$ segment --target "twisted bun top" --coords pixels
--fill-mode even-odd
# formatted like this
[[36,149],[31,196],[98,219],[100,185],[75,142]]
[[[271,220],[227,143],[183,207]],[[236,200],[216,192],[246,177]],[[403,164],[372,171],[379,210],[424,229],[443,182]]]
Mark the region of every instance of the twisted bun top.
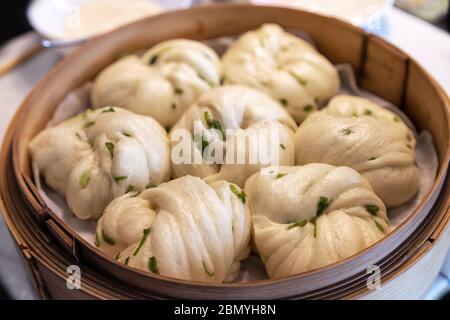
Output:
[[335,167],[325,164],[311,164],[300,167],[280,167],[278,173],[274,174],[263,172],[254,175],[248,179],[245,187],[253,223],[253,236],[258,251],[271,278],[279,278],[322,267],[333,263],[355,254],[381,239],[389,230],[388,221],[384,204],[374,193],[369,183],[353,169],[346,167]]
[[284,31],[280,26],[273,24],[266,24],[256,30],[245,33],[228,50],[222,58],[223,70],[225,83],[242,84],[264,91],[270,95],[276,100],[281,102],[296,121],[301,122],[313,111],[317,109],[318,105],[323,103],[331,97],[338,93],[340,83],[337,71],[331,63],[307,42],[295,36]]
[[234,280],[239,273],[241,260],[246,258],[249,253],[250,219],[245,194],[239,187],[224,181],[217,181],[209,185],[197,177],[186,176],[147,190],[136,196],[128,194],[114,200],[108,207],[97,225],[97,245],[104,251],[129,266],[153,273],[180,279],[217,283]]
[[352,96],[338,96],[332,100],[327,108],[313,114],[300,126],[295,135],[296,153],[296,162],[300,165],[311,163],[326,163],[338,166],[348,166],[356,170],[369,180],[376,193],[383,201],[389,207],[401,204],[412,198],[419,188],[419,171],[415,163],[415,150],[416,140],[413,133],[397,115],[366,99]]
[[[178,150],[180,146],[179,138],[184,131],[188,131],[191,148],[191,156],[182,163],[173,163],[172,168],[174,177],[190,175],[206,178],[207,181],[226,180],[242,187],[249,176],[273,161],[286,165],[294,165],[293,131],[296,127],[295,122],[279,104],[264,93],[247,87],[235,85],[228,85],[211,90],[203,95],[183,116],[170,132],[170,136],[172,147],[172,155],[180,153]],[[220,160],[231,160],[228,162],[219,163],[208,160],[208,155],[211,150],[223,151],[223,156]],[[269,161],[261,161],[262,147]],[[198,159],[207,158],[199,164],[194,162]],[[254,139],[261,139],[258,141],[251,140],[252,133]]]
[[123,58],[109,66],[98,75],[95,81],[91,99],[95,108],[107,105],[116,105],[140,114],[151,116],[166,128],[172,126],[189,106],[204,92],[215,86],[219,86],[220,61],[214,51],[205,45],[191,40],[178,39],[160,43],[145,53],[142,58],[131,56]]
[[151,118],[134,114],[128,111],[115,107],[107,107],[96,110],[88,110],[83,114],[41,132],[31,141],[29,147],[33,161],[40,171],[48,185],[67,198],[68,205],[76,216],[81,219],[98,218],[102,213],[107,204],[116,197],[128,191],[143,190],[146,185],[150,183],[158,184],[169,179],[170,175],[170,156],[169,143],[166,132],[156,121]]

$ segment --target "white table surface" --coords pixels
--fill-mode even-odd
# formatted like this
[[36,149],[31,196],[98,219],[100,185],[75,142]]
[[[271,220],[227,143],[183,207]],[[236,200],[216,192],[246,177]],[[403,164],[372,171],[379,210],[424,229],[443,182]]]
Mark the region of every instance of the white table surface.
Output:
[[[450,93],[450,35],[428,23],[394,8],[385,18],[381,28],[373,30],[405,51],[418,60],[432,76],[440,83],[447,93]],[[0,78],[0,141],[2,141],[9,122],[18,106],[36,82],[60,59],[60,55],[54,51],[49,50],[42,52],[14,70]],[[3,218],[0,214],[0,280],[15,299],[33,299],[37,297],[28,278],[20,256],[4,224]],[[436,281],[435,285],[424,299],[435,299],[449,288],[450,261],[447,261],[447,269],[443,271]]]
[[450,34],[432,25],[427,22],[398,9],[394,8],[387,16],[387,33],[381,35],[409,54],[414,58],[438,81],[448,94],[450,93]]

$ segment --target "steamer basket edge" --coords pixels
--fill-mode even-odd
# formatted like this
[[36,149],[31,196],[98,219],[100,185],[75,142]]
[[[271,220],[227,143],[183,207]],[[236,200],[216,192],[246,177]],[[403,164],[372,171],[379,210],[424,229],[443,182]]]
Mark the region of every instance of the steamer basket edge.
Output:
[[[401,269],[392,271],[382,277],[383,286],[381,290],[371,291],[363,288],[344,295],[332,296],[332,298],[361,298],[365,299],[394,298],[419,298],[424,294],[431,284],[440,269],[428,270],[430,266],[441,266],[449,245],[450,231],[448,224],[450,213],[450,184],[447,183],[447,187],[442,196],[447,201],[442,201],[441,205],[446,208],[447,212],[440,224],[434,231],[429,240],[414,253],[405,255],[409,258]],[[5,202],[0,200],[0,206],[3,211],[6,222],[24,255],[36,280],[36,284],[43,298],[54,298],[87,299],[96,298],[107,299],[154,298],[154,296],[143,295],[138,292],[131,296],[124,294],[123,286],[112,281],[108,289],[115,288],[117,292],[108,294],[104,292],[100,294],[92,288],[99,287],[98,282],[90,282],[87,286],[83,280],[82,290],[63,290],[67,276],[65,272],[67,266],[76,263],[74,259],[62,267],[56,266],[50,261],[46,261],[46,257],[41,256],[29,246],[19,234],[23,230],[18,230],[18,225],[13,223],[14,216],[10,215]],[[425,268],[415,270],[417,265],[423,261],[430,255],[437,258],[425,261]],[[419,292],[415,285],[417,279],[423,279],[425,284]],[[396,280],[402,277],[407,280]],[[400,292],[398,288],[405,288]],[[29,211],[24,213],[29,215]],[[441,248],[437,248],[438,243]]]
[[[365,35],[362,31],[357,28],[335,19],[326,18],[303,12],[290,9],[270,8],[259,7],[257,10],[253,7],[245,5],[227,5],[225,6],[217,6],[213,8],[201,8],[166,14],[160,17],[152,18],[146,20],[121,29],[122,32],[118,31],[106,36],[88,43],[70,57],[67,59],[73,59],[78,53],[80,56],[83,50],[87,50],[91,47],[99,45],[99,42],[103,47],[106,45],[104,39],[119,39],[127,34],[131,29],[131,34],[135,34],[136,30],[141,28],[146,25],[145,21],[154,20],[152,21],[171,19],[175,16],[181,16],[184,20],[193,19],[194,22],[188,23],[185,30],[191,30],[192,34],[192,37],[199,37],[198,32],[197,24],[205,23],[199,16],[207,14],[211,21],[211,14],[214,20],[216,16],[211,12],[217,12],[214,14],[218,15],[218,10],[220,10],[220,17],[224,17],[223,9],[227,9],[227,15],[233,15],[234,10],[239,10],[242,17],[242,10],[246,10],[246,14],[253,17],[246,22],[246,25],[239,27],[242,29],[251,29],[255,24],[259,25],[262,19],[265,22],[280,19],[274,22],[283,22],[280,20],[286,20],[286,27],[292,26],[296,20],[302,17],[307,22],[302,22],[310,27],[303,27],[303,29],[313,28],[313,26],[309,26],[309,22],[317,26],[317,20],[314,24],[315,19],[322,22],[321,28],[323,29],[324,24],[335,24],[344,30],[344,38],[347,33],[352,37],[356,35],[360,37],[359,41],[356,41],[361,44],[361,51],[359,55],[351,54],[349,58],[353,66],[359,66],[355,69],[360,76],[360,84],[364,87],[370,89],[370,86],[374,86],[380,82],[372,80],[378,77],[384,78],[383,70],[391,68],[396,71],[398,70],[396,62],[401,61],[405,65],[405,69],[403,70],[404,78],[398,78],[391,87],[396,87],[401,80],[403,86],[399,93],[395,94],[390,92],[386,93],[388,100],[394,101],[396,100],[402,102],[408,101],[408,89],[411,84],[408,75],[414,72],[421,72],[423,77],[428,78],[428,82],[431,86],[432,91],[435,91],[435,98],[440,102],[442,115],[441,119],[447,119],[447,137],[444,137],[444,142],[447,138],[447,148],[441,149],[441,164],[442,162],[439,178],[441,185],[445,176],[445,171],[449,156],[448,139],[448,105],[445,96],[439,88],[417,64],[405,54],[388,44],[374,36],[370,35]],[[35,192],[29,190],[29,185],[23,179],[22,173],[26,172],[23,165],[17,166],[17,163],[24,163],[23,158],[21,161],[17,161],[18,157],[18,153],[14,152],[15,161],[13,162],[16,164],[15,169],[16,178],[19,182],[22,191],[25,190],[23,196],[32,209],[46,209],[42,206],[42,202],[35,196]],[[32,101],[35,95],[39,95],[39,91],[43,84],[51,79],[53,75],[67,67],[67,63],[62,62],[43,80],[38,84],[33,92],[24,103],[21,108],[22,112],[16,115],[17,121],[23,121],[23,117],[27,114],[26,106],[30,107]],[[374,69],[370,67],[374,63],[372,55],[380,48],[382,48],[394,56],[394,64],[382,67],[378,72],[382,72],[377,76],[373,76]],[[59,228],[65,233],[64,226],[59,220],[52,227],[47,226],[57,235],[62,231],[57,229]],[[73,243],[82,243],[80,251],[87,250],[83,244],[78,238],[68,234],[68,240],[72,237]],[[332,61],[338,61],[346,54],[341,52],[337,54],[333,53]],[[13,148],[17,146],[19,141],[21,131],[19,129],[14,138]],[[327,43],[323,39],[319,41],[319,50],[321,47],[330,50],[326,48]],[[115,52],[114,49],[109,51],[107,59],[112,60]],[[39,215],[42,221],[49,218],[48,211],[45,215]],[[142,41],[135,41],[136,43],[131,42],[131,46],[135,46],[142,45]],[[404,111],[409,111],[415,114],[409,105],[407,103]],[[68,250],[75,250],[68,243]],[[439,188],[438,183],[435,185],[434,192]],[[422,220],[426,217],[426,212],[421,215]],[[417,70],[413,69],[409,73],[407,68],[417,68]],[[366,43],[367,48],[365,51],[363,43]],[[218,31],[210,31],[214,34],[218,34]],[[71,85],[75,86],[75,84],[71,78]],[[255,10],[260,12],[260,17],[255,11]],[[414,102],[414,98],[409,98],[409,100]],[[63,239],[62,243],[66,242],[67,239]],[[358,63],[357,56],[361,59]],[[343,41],[345,45],[349,41]],[[88,248],[87,253],[88,255],[90,253]],[[187,17],[182,17],[184,13]],[[108,61],[102,63],[106,65]],[[228,29],[223,32],[229,32]],[[285,19],[287,15],[289,19]],[[45,210],[41,210],[41,212],[45,212]],[[414,224],[418,224],[417,220]],[[249,12],[250,7],[252,12]],[[235,30],[238,27],[234,26]],[[3,150],[4,154],[7,151]],[[28,131],[30,129],[25,127]],[[316,31],[318,34],[320,31]],[[154,38],[152,41],[156,41]],[[97,69],[101,69],[99,66]],[[24,125],[22,124],[22,130]]]

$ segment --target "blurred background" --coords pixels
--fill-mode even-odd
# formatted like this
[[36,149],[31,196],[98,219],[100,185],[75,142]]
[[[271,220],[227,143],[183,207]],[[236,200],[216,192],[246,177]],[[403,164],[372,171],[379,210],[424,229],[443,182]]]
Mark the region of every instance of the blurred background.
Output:
[[0,30],[2,30],[0,33],[0,42],[2,43],[16,35],[18,35],[31,29],[31,28],[27,21],[26,14],[26,9],[30,0],[17,0],[13,2],[8,0],[5,10],[0,10]]
[[[449,0],[319,0],[254,0],[254,4],[268,4],[296,6],[326,14],[331,14],[343,17],[360,26],[389,40],[413,56],[437,79],[447,92],[450,92],[450,17]],[[26,12],[32,0],[15,0],[13,1],[3,1],[0,13],[0,89],[3,103],[0,107],[0,142],[15,110],[34,84],[62,57],[61,52],[46,51],[42,50],[42,40],[48,38],[48,33],[53,33],[54,14],[44,6],[31,16]],[[0,299],[38,299],[27,269],[24,267],[22,259],[0,215]],[[450,266],[450,258],[447,262],[433,287],[424,299],[448,299]],[[167,1],[156,1],[166,6],[162,10],[203,4],[231,2],[227,1],[198,0],[188,1]],[[73,2],[70,0],[40,0],[35,2],[42,4],[46,1],[61,4]],[[38,50],[17,60],[20,53],[37,46]],[[57,42],[45,43],[49,47],[58,46]],[[40,30],[41,36],[32,31],[34,27]],[[232,2],[250,2],[241,0]],[[60,40],[56,35],[53,40]],[[103,2],[106,0],[90,0]]]
[[[449,0],[396,0],[395,4],[397,7],[423,19],[436,26],[450,32],[450,23]],[[27,20],[26,9],[31,0],[15,0],[13,1],[4,1],[6,2],[1,4],[3,9],[0,12],[0,44],[10,39],[15,36],[32,29]],[[217,2],[228,2],[221,0],[223,1],[194,0],[192,4],[199,4]],[[280,1],[278,2],[286,2],[295,3],[296,1]],[[264,1],[268,3],[275,3],[278,1]],[[302,2],[301,0],[297,2]]]

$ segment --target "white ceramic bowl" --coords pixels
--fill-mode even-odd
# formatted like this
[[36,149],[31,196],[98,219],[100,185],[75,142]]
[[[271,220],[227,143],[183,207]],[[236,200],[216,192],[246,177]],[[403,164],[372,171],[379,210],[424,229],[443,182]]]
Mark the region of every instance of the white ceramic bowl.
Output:
[[[27,16],[30,24],[41,36],[49,40],[76,42],[80,42],[89,38],[111,30],[108,26],[101,32],[68,33],[67,30],[68,23],[76,23],[79,18],[76,15],[79,10],[80,6],[89,2],[93,2],[98,0],[33,0],[29,6],[27,12]],[[139,2],[144,1],[155,4],[165,11],[185,8],[191,5],[192,0],[139,0]],[[123,5],[124,3],[131,6],[134,0],[121,0]],[[99,16],[103,15],[105,17],[106,12],[97,12]],[[83,21],[81,18],[78,23]]]

